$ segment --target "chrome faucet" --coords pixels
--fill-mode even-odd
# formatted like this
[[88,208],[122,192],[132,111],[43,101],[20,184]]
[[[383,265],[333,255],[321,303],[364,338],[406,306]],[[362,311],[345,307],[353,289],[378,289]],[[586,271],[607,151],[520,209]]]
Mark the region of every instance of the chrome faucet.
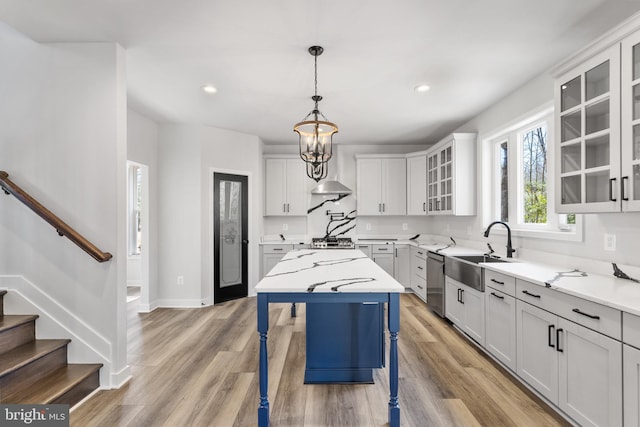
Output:
[[512,258],[512,254],[516,251],[512,246],[511,234],[511,230],[507,223],[500,221],[493,221],[487,228],[484,233],[484,237],[489,237],[490,230],[494,225],[498,224],[502,224],[507,230],[507,246],[506,244],[507,252],[507,258]]

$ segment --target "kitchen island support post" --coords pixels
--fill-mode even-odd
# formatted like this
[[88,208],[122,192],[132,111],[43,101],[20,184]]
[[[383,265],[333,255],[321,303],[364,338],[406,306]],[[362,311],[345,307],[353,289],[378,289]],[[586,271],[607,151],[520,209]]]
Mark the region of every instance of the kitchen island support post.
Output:
[[260,338],[259,363],[259,376],[260,402],[258,410],[258,426],[268,427],[269,423],[269,405],[267,392],[268,390],[268,366],[267,343],[267,333],[269,325],[268,306],[268,294],[257,294],[258,304],[258,330]]
[[272,293],[266,292],[257,294],[257,320],[260,339],[259,368],[260,401],[258,411],[258,427],[269,427],[268,376],[267,334],[269,325],[269,302],[364,302],[369,301],[386,302],[388,306],[388,326],[390,334],[389,373],[390,394],[388,419],[390,427],[400,427],[400,409],[398,401],[398,346],[397,342],[400,322],[399,309],[399,293],[320,293],[316,294],[304,293]]

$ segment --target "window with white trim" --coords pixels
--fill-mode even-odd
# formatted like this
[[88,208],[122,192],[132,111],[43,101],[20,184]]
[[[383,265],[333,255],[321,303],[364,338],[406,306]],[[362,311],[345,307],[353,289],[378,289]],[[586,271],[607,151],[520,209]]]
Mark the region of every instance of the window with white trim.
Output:
[[573,214],[556,214],[553,203],[553,140],[553,112],[551,108],[547,108],[506,128],[485,142],[485,147],[490,150],[491,179],[490,188],[486,192],[492,202],[489,218],[485,218],[487,224],[495,220],[499,220],[508,223],[515,234],[524,236],[576,240],[581,238],[581,217]]

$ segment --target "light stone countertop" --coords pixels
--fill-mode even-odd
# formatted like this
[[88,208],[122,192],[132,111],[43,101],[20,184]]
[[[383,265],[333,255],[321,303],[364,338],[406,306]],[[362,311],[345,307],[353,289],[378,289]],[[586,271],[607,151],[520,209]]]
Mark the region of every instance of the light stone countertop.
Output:
[[304,293],[308,292],[325,293],[347,292],[382,293],[403,293],[405,288],[361,251],[356,249],[323,249],[319,250],[305,249],[289,251],[284,257],[255,287],[257,293],[273,292]]
[[587,300],[640,316],[640,284],[629,280],[621,279],[615,277],[577,271],[569,268],[531,263],[523,261],[508,263],[480,263],[484,268],[515,277],[541,286],[546,287]]

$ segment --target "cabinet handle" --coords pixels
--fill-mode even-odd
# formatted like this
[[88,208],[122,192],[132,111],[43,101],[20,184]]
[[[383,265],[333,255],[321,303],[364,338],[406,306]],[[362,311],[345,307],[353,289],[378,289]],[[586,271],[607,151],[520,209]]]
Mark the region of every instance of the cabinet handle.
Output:
[[386,251],[389,249],[387,248],[378,248],[378,251]]
[[461,302],[461,290],[459,287],[457,290],[457,300],[460,304]]
[[497,293],[492,292],[491,295],[501,300],[504,300],[504,297],[496,294]]
[[505,283],[492,278],[491,277],[491,281],[497,284],[504,285]]
[[416,252],[420,255],[424,255],[423,252],[418,251]]
[[427,202],[423,203],[423,211],[427,212],[426,211],[426,203]]
[[287,213],[291,212],[290,211],[290,204],[287,203]]
[[280,248],[274,248],[273,251],[281,251],[284,249]]
[[564,331],[562,330],[564,329],[560,328],[556,330],[556,350],[559,352],[563,352],[563,350],[560,346],[560,333]]
[[418,269],[423,270],[423,267],[419,266],[417,266]]
[[384,214],[385,210],[385,205],[383,202],[382,207],[382,211]]
[[552,340],[553,332],[551,332],[555,329],[555,325],[551,324],[548,327],[548,346],[552,348],[555,348],[555,345]]
[[417,285],[419,289],[423,289],[423,287],[419,285]]
[[379,203],[379,212],[382,212],[382,205],[383,204]]
[[397,253],[398,249],[396,247],[395,252],[395,256],[397,259],[398,255],[398,251]]
[[286,212],[286,204],[283,204],[283,212],[287,213]]
[[539,295],[534,294],[529,292],[530,291],[524,290],[522,292],[527,295],[535,298],[541,298],[541,296]]
[[626,181],[630,178],[627,176],[621,178],[621,197],[623,201],[628,201],[629,199],[629,198],[625,196],[625,181]]
[[618,200],[617,199],[613,197],[613,182],[617,180],[618,179],[614,177],[609,180],[609,200],[614,202]]
[[587,317],[592,319],[599,320],[600,318],[600,316],[596,315],[592,315],[581,311],[577,308],[574,308],[572,311],[579,314]]

